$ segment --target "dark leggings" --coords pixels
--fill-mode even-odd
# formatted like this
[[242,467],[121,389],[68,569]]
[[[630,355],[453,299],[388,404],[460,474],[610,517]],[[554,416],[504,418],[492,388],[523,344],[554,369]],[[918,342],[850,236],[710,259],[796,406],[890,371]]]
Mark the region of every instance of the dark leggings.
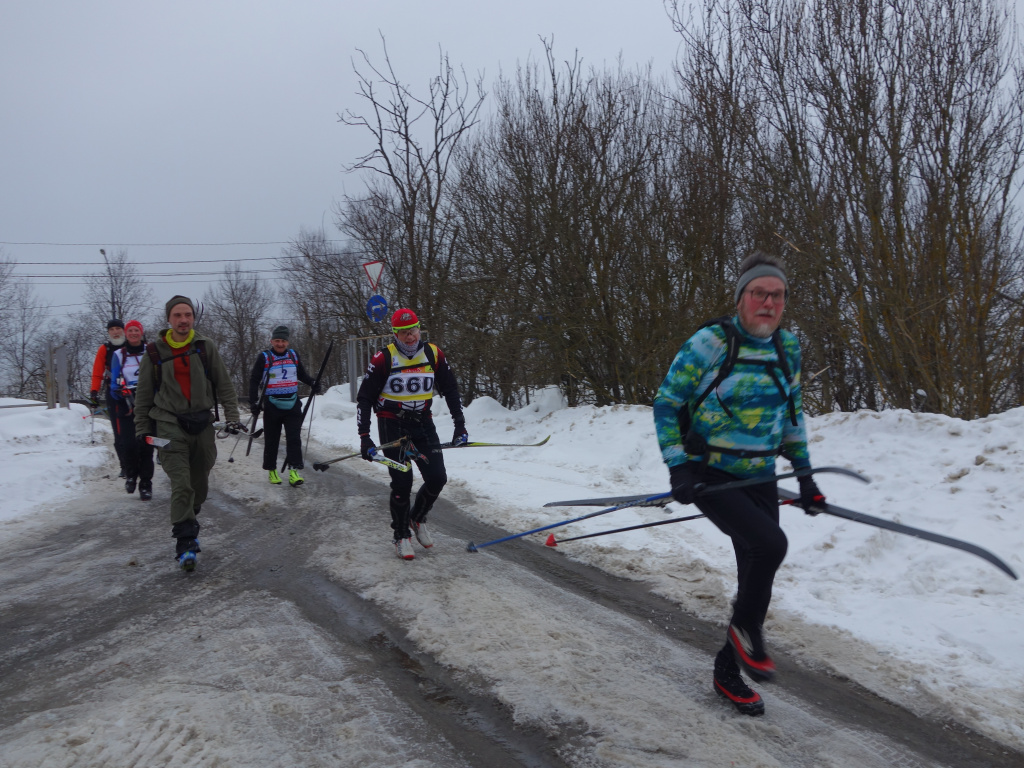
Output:
[[263,470],[276,469],[282,425],[286,438],[286,464],[294,469],[303,469],[301,430],[302,424],[302,410],[298,400],[291,409],[283,410],[267,402],[263,412],[264,440],[264,449]]
[[[410,503],[413,475],[412,471],[404,472],[389,468],[391,479],[390,509],[395,540],[411,537],[410,522],[422,523],[447,482],[447,478],[442,451],[432,419],[415,420],[378,417],[378,431],[381,445],[409,435],[416,448],[427,459],[415,458],[415,464],[419,468],[423,483],[416,496],[415,504]],[[404,461],[400,449],[392,448],[384,451],[385,456],[396,461]]]
[[145,481],[152,480],[154,473],[154,450],[152,446],[136,438],[134,415],[125,401],[111,400],[111,412],[116,453],[127,478],[137,478]]
[[[701,496],[695,504],[720,530],[732,539],[737,565],[737,595],[731,622],[745,628],[760,628],[765,619],[771,599],[775,575],[786,555],[788,544],[786,536],[779,524],[777,484],[773,482]],[[705,481],[710,485],[731,481],[737,478],[709,467],[705,472]]]

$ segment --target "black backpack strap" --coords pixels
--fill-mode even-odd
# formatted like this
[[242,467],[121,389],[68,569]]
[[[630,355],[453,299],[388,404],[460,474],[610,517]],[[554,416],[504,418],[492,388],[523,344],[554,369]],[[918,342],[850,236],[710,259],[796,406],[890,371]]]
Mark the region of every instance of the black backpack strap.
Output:
[[217,395],[217,385],[213,380],[210,372],[205,339],[199,339],[195,341],[196,350],[203,366],[205,376],[210,383],[213,394],[215,417],[215,421],[220,421],[219,410],[219,405]]
[[155,342],[151,342],[146,344],[146,351],[147,355],[151,361],[154,369],[154,393],[159,391],[162,378],[162,362],[158,351]]
[[[740,335],[729,317],[722,317],[708,322],[700,327],[703,328],[718,325],[722,327],[726,338],[726,355],[715,377],[709,385],[693,404],[690,410],[691,416],[696,413],[702,403],[730,374],[738,357],[741,340]],[[720,399],[720,404],[731,419],[733,415]]]
[[790,389],[788,397],[788,406],[791,424],[795,427],[798,423],[796,415],[794,398],[792,392],[793,375],[788,362],[788,358],[785,351],[780,331],[776,330],[772,336],[773,341],[777,354],[780,368]]

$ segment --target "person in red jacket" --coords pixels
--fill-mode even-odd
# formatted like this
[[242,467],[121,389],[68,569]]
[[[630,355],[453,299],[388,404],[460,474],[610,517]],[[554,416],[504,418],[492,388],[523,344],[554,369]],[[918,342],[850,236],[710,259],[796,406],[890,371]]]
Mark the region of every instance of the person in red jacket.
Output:
[[[433,541],[426,525],[427,515],[447,481],[442,451],[431,413],[432,399],[435,391],[446,399],[454,424],[453,444],[468,442],[468,437],[457,382],[442,349],[421,340],[419,319],[412,309],[396,310],[392,318],[393,342],[372,357],[357,395],[357,423],[363,459],[372,461],[378,448],[369,435],[371,413],[376,413],[381,444],[409,436],[419,455],[415,460],[424,481],[411,505],[412,472],[389,469],[391,480],[390,507],[395,548],[400,559],[411,560],[415,556],[411,541],[412,533],[424,548],[433,547]],[[382,451],[386,457],[399,462],[406,460],[400,448],[389,448]]]
[[[91,376],[90,399],[93,409],[100,406],[100,394],[103,393],[103,404],[113,426],[115,422],[112,400],[109,393],[110,373],[113,353],[124,345],[125,339],[124,324],[120,319],[114,318],[107,323],[108,340],[101,344],[95,356]],[[126,478],[126,473],[122,465],[119,477]]]

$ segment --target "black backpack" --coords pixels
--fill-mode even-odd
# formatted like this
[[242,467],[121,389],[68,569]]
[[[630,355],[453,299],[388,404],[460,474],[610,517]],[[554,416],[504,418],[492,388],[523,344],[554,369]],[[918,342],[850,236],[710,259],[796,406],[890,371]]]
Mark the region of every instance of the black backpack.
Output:
[[[777,329],[771,336],[778,358],[777,362],[738,357],[742,339],[741,334],[729,316],[722,316],[703,323],[698,330],[720,325],[725,333],[727,349],[726,355],[713,380],[694,402],[679,412],[678,418],[684,449],[689,455],[703,455],[706,462],[709,446],[705,439],[692,429],[693,416],[707,398],[731,373],[737,363],[764,368],[773,380],[780,393],[787,399],[790,419],[793,426],[797,425],[795,405],[791,390],[788,395],[776,371],[780,370],[788,385],[792,385],[792,376],[781,338],[781,332]],[[710,446],[716,452],[746,458],[774,456],[778,451],[757,451]],[[719,404],[729,417],[734,415],[719,397]]]

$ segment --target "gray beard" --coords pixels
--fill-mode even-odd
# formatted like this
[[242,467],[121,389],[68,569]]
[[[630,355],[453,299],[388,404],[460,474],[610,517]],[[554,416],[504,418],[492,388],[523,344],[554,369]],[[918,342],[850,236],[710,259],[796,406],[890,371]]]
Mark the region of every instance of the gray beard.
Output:
[[122,336],[120,339],[116,340],[111,339],[110,342],[114,347],[119,347],[125,344],[126,338]]

